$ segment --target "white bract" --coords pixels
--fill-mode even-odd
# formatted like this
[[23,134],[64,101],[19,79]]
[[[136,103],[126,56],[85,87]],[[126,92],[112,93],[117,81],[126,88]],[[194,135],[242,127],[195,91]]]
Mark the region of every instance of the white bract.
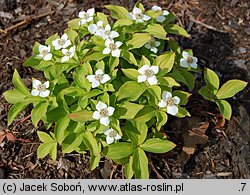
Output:
[[111,31],[111,27],[108,23],[108,25],[106,25],[104,30],[100,32],[102,33],[100,35],[104,40],[105,38],[105,40],[109,38],[109,39],[113,39],[119,37],[119,33],[115,31]]
[[137,22],[143,23],[144,21],[148,21],[151,17],[146,15],[142,13],[142,10],[136,7],[134,7],[133,11],[129,13],[128,14],[128,15],[131,20],[135,20]]
[[95,75],[89,75],[86,77],[91,84],[92,86],[92,88],[96,88],[97,87],[101,84],[103,84],[110,80],[111,79],[109,75],[108,74],[104,74],[104,73],[101,69],[97,69],[99,70],[96,70]]
[[198,59],[197,58],[192,56],[187,53],[189,52],[183,51],[182,54],[183,58],[180,59],[180,66],[186,68],[190,67],[189,66],[195,69],[197,69],[198,64],[197,66]]
[[60,50],[58,49],[66,48],[71,45],[71,41],[68,39],[68,35],[66,34],[64,34],[60,37],[62,38],[55,39],[57,40],[52,41],[52,43],[55,48],[55,50]]
[[110,39],[106,39],[105,44],[106,48],[104,49],[102,53],[104,54],[108,54],[112,53],[110,54],[114,57],[119,57],[120,55],[121,50],[119,48],[123,43],[119,41],[115,42],[113,41],[115,40]]
[[162,14],[156,18],[156,21],[159,22],[164,22],[166,20],[166,16],[170,13],[166,10],[162,10],[162,8],[158,6],[154,5],[156,6],[153,6],[151,10],[156,11],[162,12]]
[[178,108],[177,106],[180,102],[180,98],[177,96],[172,97],[172,93],[171,93],[167,91],[163,91],[162,95],[162,99],[161,100],[158,104],[159,107],[161,108],[165,108],[167,109],[167,113],[175,116],[178,112]]
[[100,101],[99,101],[96,106],[97,111],[94,111],[93,115],[92,116],[94,119],[99,120],[100,120],[100,123],[105,126],[108,126],[110,122],[110,118],[108,117],[112,116],[115,110],[116,109],[110,106],[109,107],[104,103]]
[[31,95],[34,96],[47,97],[50,93],[50,91],[46,89],[49,87],[49,81],[47,81],[42,84],[39,80],[35,79],[32,82],[33,90],[31,91]]
[[93,20],[94,12],[95,14],[95,9],[93,8],[89,9],[85,12],[86,11],[83,11],[79,12],[79,18],[83,19],[79,22],[82,26],[83,25]]
[[115,140],[117,140],[121,139],[121,137],[116,131],[111,128],[110,129],[106,129],[104,132],[104,133],[106,136],[106,141],[108,144],[112,144]]
[[50,60],[51,60],[52,56],[52,54],[50,52],[51,49],[50,46],[39,45],[38,50],[39,50],[39,54],[37,56],[41,58],[43,58],[43,60],[47,60],[45,61]]
[[155,40],[156,39],[151,39],[153,40],[148,41],[145,45],[146,48],[151,50],[152,52],[157,53],[158,52],[158,48],[156,47],[159,47],[161,43],[160,42]]
[[95,24],[91,24],[88,26],[88,30],[91,34],[98,35],[100,36],[102,31],[104,30],[103,27],[103,23],[105,22],[101,21],[99,21]]
[[73,46],[69,49],[62,49],[62,53],[64,54],[64,58],[63,56],[61,60],[62,63],[67,61],[74,56],[75,50],[75,46]]
[[144,82],[145,81],[149,81],[147,82],[151,85],[157,84],[158,81],[155,75],[159,72],[159,68],[160,67],[156,66],[143,65],[138,71],[141,75],[138,76],[138,83]]

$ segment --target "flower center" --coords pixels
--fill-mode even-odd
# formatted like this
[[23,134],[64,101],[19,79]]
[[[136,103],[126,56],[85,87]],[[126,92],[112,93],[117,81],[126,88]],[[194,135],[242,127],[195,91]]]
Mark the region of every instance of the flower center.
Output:
[[116,50],[117,48],[117,47],[114,43],[110,43],[109,48],[112,50]]
[[99,81],[100,81],[104,78],[103,77],[101,74],[97,74],[96,76],[95,74],[95,79]]
[[151,41],[150,43],[150,47],[155,47],[155,41]]
[[108,36],[112,33],[108,30],[107,30],[103,32],[105,33],[104,34]]
[[65,56],[70,56],[72,53],[73,52],[67,51],[65,54]]
[[107,108],[104,108],[100,110],[100,115],[103,117],[108,117],[109,112],[108,112]]
[[48,50],[42,50],[41,53],[43,56],[47,55],[48,54]]
[[154,74],[154,72],[150,69],[146,69],[144,73],[147,77],[152,77]]
[[117,132],[113,130],[113,132],[112,130],[109,134],[109,137],[114,138],[117,136]]
[[192,63],[193,61],[193,57],[191,56],[189,56],[187,60],[188,63]]
[[88,19],[89,18],[89,14],[87,13],[86,12],[83,16],[84,19]]
[[46,90],[46,88],[43,84],[39,84],[41,85],[38,85],[37,89],[40,93],[41,92]]
[[64,45],[66,41],[67,40],[61,39],[59,39],[58,42],[59,45]]
[[136,19],[142,19],[143,18],[143,14],[139,13],[138,13],[135,15]]
[[166,102],[168,106],[171,106],[175,105],[173,98],[168,98]]

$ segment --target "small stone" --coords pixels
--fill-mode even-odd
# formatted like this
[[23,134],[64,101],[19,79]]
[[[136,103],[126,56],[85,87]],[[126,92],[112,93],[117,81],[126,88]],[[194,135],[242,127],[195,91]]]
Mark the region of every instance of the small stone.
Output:
[[245,64],[246,61],[242,59],[238,59],[234,61],[234,64],[238,67],[243,69],[247,69],[246,65]]
[[238,54],[243,54],[247,52],[247,49],[243,47],[239,47],[238,50]]
[[17,14],[21,12],[22,12],[22,8],[20,7],[17,8],[13,11]]

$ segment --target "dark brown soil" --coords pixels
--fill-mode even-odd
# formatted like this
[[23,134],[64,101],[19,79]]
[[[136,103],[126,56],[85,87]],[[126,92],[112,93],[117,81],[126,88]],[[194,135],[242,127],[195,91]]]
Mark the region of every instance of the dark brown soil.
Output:
[[[42,73],[23,67],[22,64],[31,54],[32,47],[35,41],[43,42],[51,35],[57,32],[61,33],[67,26],[67,21],[77,16],[79,11],[94,7],[99,11],[103,10],[102,5],[111,4],[121,5],[131,9],[135,2],[134,0],[114,1],[89,0],[85,1],[63,0],[48,1],[38,0],[34,1],[28,0],[0,0],[0,124],[0,133],[4,131],[12,133],[16,138],[24,140],[9,141],[5,138],[0,145],[0,178],[123,178],[123,166],[117,166],[110,161],[103,158],[96,170],[91,173],[88,167],[89,163],[88,154],[80,155],[75,153],[62,155],[59,148],[57,161],[53,161],[48,157],[41,159],[37,159],[36,152],[39,142],[35,129],[29,119],[22,121],[30,113],[30,109],[25,110],[15,121],[13,125],[7,128],[7,112],[11,106],[3,99],[2,92],[12,88],[11,82],[13,71],[15,67],[29,87],[31,83],[30,77],[42,78]],[[233,108],[233,116],[231,122],[223,121],[217,108],[212,104],[204,100],[197,94],[197,90],[203,83],[202,74],[197,74],[197,83],[188,107],[192,117],[190,118],[174,120],[170,118],[169,124],[164,131],[178,146],[172,151],[162,155],[148,154],[150,161],[150,178],[250,178],[250,118],[250,86],[235,97],[229,100]],[[194,50],[194,55],[198,57],[201,69],[208,67],[216,71],[220,77],[222,83],[235,77],[250,82],[250,0],[227,0],[223,1],[217,0],[166,0],[162,1],[148,0],[141,0],[149,10],[157,1],[159,5],[178,16],[177,23],[185,27],[191,35],[191,39],[177,38],[183,48],[190,48]],[[22,22],[26,17],[27,20],[21,26],[13,26]],[[5,34],[3,30],[14,27]],[[43,129],[42,125],[37,129]],[[187,153],[183,152],[184,147]],[[49,14],[44,16],[44,12]]]

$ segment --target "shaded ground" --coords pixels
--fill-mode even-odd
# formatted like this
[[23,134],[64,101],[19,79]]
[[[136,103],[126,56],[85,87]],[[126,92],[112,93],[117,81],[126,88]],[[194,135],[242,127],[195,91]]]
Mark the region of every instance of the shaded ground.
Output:
[[[31,69],[22,67],[22,62],[31,55],[31,49],[35,41],[43,43],[49,36],[57,32],[62,33],[67,26],[67,21],[76,17],[78,12],[93,7],[98,11],[102,10],[102,5],[111,4],[122,5],[130,9],[134,4],[134,0],[126,1],[80,1],[52,0],[42,1],[20,0],[18,4],[13,0],[0,0],[0,28],[4,30],[24,20],[26,16],[31,16],[32,20],[26,20],[25,24],[15,27],[5,34],[0,31],[0,133],[5,130],[11,132],[18,138],[29,140],[29,142],[17,141],[12,142],[5,139],[0,147],[0,178],[123,178],[122,168],[103,158],[98,168],[91,173],[88,168],[89,160],[88,155],[71,154],[63,155],[59,152],[57,161],[53,161],[49,158],[37,159],[36,150],[39,145],[39,141],[34,128],[30,120],[22,121],[29,114],[30,110],[26,110],[15,120],[14,124],[7,129],[7,112],[10,106],[2,97],[2,93],[12,87],[11,80],[13,71],[16,67],[27,85],[31,85],[31,77],[40,78],[42,74]],[[231,121],[224,123],[214,105],[205,101],[198,95],[196,90],[203,84],[202,74],[197,74],[197,84],[189,103],[188,108],[193,117],[180,120],[170,118],[170,125],[163,130],[178,146],[171,152],[161,155],[155,155],[149,154],[150,164],[150,178],[249,178],[250,156],[249,152],[250,122],[249,118],[250,110],[250,92],[249,87],[234,98],[229,100],[233,107],[233,117]],[[178,38],[183,48],[192,48],[199,59],[200,68],[209,67],[216,71],[220,77],[222,82],[232,78],[238,78],[249,82],[250,72],[250,2],[246,0],[217,1],[213,0],[191,0],[187,1],[181,0],[168,0],[164,1],[158,1],[160,6],[176,14],[180,18],[176,21],[188,30],[191,35],[191,39]],[[144,3],[149,10],[154,5],[156,1],[145,0]]]

